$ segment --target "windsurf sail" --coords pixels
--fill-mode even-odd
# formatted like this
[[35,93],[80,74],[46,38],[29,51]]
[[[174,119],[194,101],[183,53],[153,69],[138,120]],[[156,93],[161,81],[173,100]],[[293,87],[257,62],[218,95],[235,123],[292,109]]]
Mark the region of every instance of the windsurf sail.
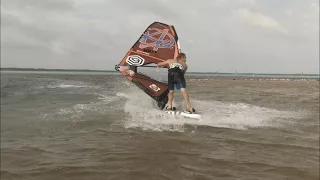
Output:
[[169,59],[173,59],[177,57],[180,51],[180,47],[177,34],[173,25],[169,25],[164,23],[158,22],[154,22],[142,33],[137,41],[133,45],[119,64],[115,66],[115,70],[120,71],[123,76],[124,76],[147,94],[157,102],[159,108],[163,109],[166,104],[167,104],[168,100],[167,93],[168,95],[167,72],[161,75],[157,73],[156,69],[156,65],[160,62],[165,61]]

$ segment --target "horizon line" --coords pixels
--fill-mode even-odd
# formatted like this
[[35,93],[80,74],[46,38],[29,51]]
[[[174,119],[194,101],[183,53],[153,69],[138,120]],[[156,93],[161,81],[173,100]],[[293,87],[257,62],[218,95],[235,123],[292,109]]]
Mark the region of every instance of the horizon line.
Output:
[[[0,70],[22,70],[41,71],[79,71],[104,72],[118,72],[115,70],[105,70],[87,69],[68,69],[50,68],[26,68],[8,67],[1,67]],[[269,73],[251,72],[242,72],[242,73],[238,71],[232,72],[224,72],[214,71],[210,72],[198,71],[194,71],[192,72],[186,72],[188,73],[192,73],[211,74],[281,74],[286,75],[284,74],[297,75],[320,75],[320,71],[319,73],[304,73],[303,72],[297,73]]]

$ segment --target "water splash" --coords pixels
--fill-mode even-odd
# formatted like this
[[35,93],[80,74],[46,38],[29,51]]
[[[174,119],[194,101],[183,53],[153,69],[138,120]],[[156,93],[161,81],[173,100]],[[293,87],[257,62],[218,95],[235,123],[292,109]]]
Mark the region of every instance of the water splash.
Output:
[[[214,101],[208,101],[192,100],[193,105],[202,116],[200,120],[185,118],[181,116],[176,116],[167,114],[156,108],[151,98],[138,90],[131,89],[129,93],[116,93],[117,96],[126,99],[123,109],[126,114],[124,121],[124,126],[127,128],[140,128],[144,130],[161,131],[177,131],[181,132],[185,130],[187,124],[195,127],[200,126],[219,127],[243,130],[246,130],[250,128],[265,127],[278,127],[282,125],[284,121],[290,121],[293,119],[299,118],[300,114],[295,112],[283,111],[241,103],[234,103]],[[181,109],[183,102],[179,103],[175,103],[178,110]]]

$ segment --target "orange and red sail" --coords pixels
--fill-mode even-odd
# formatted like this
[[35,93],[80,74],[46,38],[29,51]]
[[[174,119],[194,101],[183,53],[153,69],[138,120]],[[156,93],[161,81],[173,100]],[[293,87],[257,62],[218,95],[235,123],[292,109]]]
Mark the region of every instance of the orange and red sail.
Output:
[[[116,65],[116,69],[121,72],[121,74],[136,85],[142,90],[155,100],[157,101],[159,107],[163,108],[167,102],[168,86],[167,82],[162,82],[154,79],[147,75],[139,73],[138,69],[141,68],[155,67],[157,63],[167,60],[176,58],[180,50],[178,38],[177,34],[173,26],[159,22],[154,22],[142,33],[140,37],[137,41],[127,53],[120,63]],[[127,68],[119,68],[124,66]]]

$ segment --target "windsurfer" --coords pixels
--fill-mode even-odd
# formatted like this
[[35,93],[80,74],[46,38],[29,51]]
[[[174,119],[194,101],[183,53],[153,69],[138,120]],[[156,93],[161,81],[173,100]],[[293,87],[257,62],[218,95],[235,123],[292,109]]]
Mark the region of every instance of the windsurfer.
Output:
[[187,111],[191,113],[195,112],[195,109],[191,107],[191,104],[189,98],[188,92],[186,88],[186,83],[184,75],[187,71],[188,67],[186,63],[186,57],[185,53],[179,53],[176,59],[169,59],[163,62],[158,63],[156,67],[160,67],[168,65],[169,66],[168,73],[168,87],[169,91],[168,96],[168,105],[167,110],[175,110],[175,107],[172,107],[172,104],[174,92],[174,88],[175,86],[177,90],[181,90],[181,92],[186,102],[187,107]]

